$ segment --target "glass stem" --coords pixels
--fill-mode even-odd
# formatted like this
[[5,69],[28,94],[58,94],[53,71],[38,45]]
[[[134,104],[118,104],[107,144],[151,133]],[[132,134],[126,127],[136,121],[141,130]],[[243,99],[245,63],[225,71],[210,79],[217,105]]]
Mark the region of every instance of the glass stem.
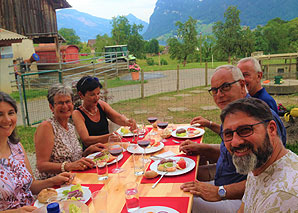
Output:
[[118,161],[118,156],[116,159],[116,170],[119,170]]

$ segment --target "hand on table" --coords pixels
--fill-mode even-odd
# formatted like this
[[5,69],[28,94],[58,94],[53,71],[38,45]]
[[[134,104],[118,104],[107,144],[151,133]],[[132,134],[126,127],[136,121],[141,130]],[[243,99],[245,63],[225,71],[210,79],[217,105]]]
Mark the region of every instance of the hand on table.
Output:
[[65,164],[65,168],[67,171],[80,170],[85,170],[89,168],[93,168],[95,164],[91,159],[85,158],[84,157],[76,161],[67,163]]
[[196,180],[197,181],[188,182],[184,183],[180,188],[185,192],[189,192],[194,195],[197,196],[201,197],[203,200],[211,202],[216,202],[221,200],[220,196],[218,194],[218,186],[213,185],[205,182],[201,182]]
[[187,154],[188,155],[198,155],[200,150],[200,144],[197,143],[190,140],[185,140],[187,141],[182,142],[179,148],[180,153],[181,151]]
[[193,118],[191,122],[191,125],[195,124],[199,124],[203,127],[209,127],[210,125],[210,121],[201,116],[199,116],[194,118]]
[[65,172],[61,173],[55,176],[50,178],[53,186],[57,185],[70,184],[72,183],[70,182],[72,182],[74,178],[74,174],[73,174],[69,172]]
[[88,156],[90,154],[97,152],[99,152],[106,148],[106,145],[105,145],[101,143],[99,143],[91,145],[84,151],[83,156]]

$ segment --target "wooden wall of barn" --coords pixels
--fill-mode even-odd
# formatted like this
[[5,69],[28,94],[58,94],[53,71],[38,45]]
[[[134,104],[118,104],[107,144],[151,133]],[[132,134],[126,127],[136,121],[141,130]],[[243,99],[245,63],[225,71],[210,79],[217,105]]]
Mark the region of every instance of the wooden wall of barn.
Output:
[[36,33],[57,33],[57,29],[56,12],[53,5],[51,1],[47,0],[0,0],[0,27],[13,32],[24,35]]

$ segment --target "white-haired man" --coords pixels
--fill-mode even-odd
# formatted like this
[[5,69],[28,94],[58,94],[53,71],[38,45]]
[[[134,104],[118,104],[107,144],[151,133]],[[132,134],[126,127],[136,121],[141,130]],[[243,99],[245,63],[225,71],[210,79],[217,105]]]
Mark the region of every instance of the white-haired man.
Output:
[[248,89],[249,94],[253,97],[258,98],[262,100],[267,103],[272,110],[274,110],[278,115],[278,110],[276,102],[273,98],[273,97],[269,95],[267,91],[262,87],[261,82],[263,74],[261,67],[257,59],[256,59],[252,57],[242,58],[238,63],[237,66],[241,71],[245,79],[247,89]]

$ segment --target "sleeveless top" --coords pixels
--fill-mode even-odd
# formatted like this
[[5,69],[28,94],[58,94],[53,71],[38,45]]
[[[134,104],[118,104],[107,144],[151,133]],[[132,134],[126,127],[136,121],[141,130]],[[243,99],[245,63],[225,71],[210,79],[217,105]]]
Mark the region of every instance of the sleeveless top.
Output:
[[[97,122],[92,121],[84,111],[82,111],[79,107],[78,109],[81,113],[83,116],[85,120],[85,124],[89,134],[89,136],[97,136],[104,135],[109,133],[109,125],[108,123],[106,114],[101,107],[99,103],[97,103],[97,106],[99,110],[100,116],[100,120]],[[83,149],[87,148],[83,142]]]
[[[78,160],[82,158],[82,148],[76,134],[74,125],[68,123],[68,130],[67,130],[61,126],[59,122],[53,117],[48,120],[51,124],[53,128],[54,136],[54,144],[50,157],[49,161],[51,162],[58,163],[62,163],[65,161],[69,162],[73,162]],[[40,172],[36,168],[36,175],[37,179],[45,179],[56,175],[60,173],[60,172],[56,173]]]
[[0,211],[16,208],[19,208],[26,205],[33,205],[34,199],[30,188],[33,181],[32,175],[30,173],[27,169],[25,163],[25,156],[22,149],[20,144],[13,144],[8,141],[8,144],[11,150],[11,154],[8,159],[4,158],[0,158]]

